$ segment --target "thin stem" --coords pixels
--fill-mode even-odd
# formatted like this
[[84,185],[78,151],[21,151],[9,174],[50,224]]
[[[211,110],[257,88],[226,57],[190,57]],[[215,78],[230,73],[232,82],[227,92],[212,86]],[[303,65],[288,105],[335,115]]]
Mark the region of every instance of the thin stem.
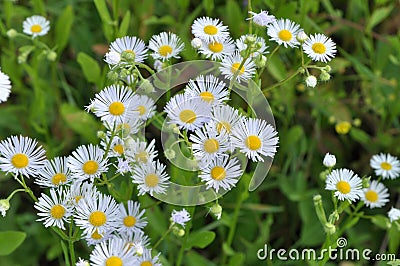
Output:
[[69,228],[69,237],[68,241],[69,245],[69,251],[71,259],[71,264],[75,266],[76,260],[74,249],[73,231],[73,219],[72,215],[71,218]]
[[282,80],[277,83],[273,84],[273,85],[262,90],[263,92],[264,93],[265,93],[270,90],[274,88],[278,87],[285,83],[299,74],[301,70],[297,70],[296,72]]
[[25,189],[17,189],[13,191],[7,198],[8,201],[11,200],[12,197],[18,192],[25,192]]
[[[251,36],[252,32],[252,26],[253,22],[252,19],[249,19],[249,33]],[[248,0],[248,12],[250,15],[251,10],[252,12],[252,7],[251,0]]]
[[172,223],[168,229],[156,243],[157,244],[153,245],[153,250],[155,250],[158,246],[165,238],[171,231],[172,229],[173,224]]

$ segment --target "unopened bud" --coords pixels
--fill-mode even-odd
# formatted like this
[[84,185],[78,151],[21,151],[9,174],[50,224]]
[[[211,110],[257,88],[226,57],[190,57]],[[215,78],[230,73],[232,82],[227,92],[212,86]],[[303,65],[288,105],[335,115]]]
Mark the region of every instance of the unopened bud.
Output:
[[303,31],[301,31],[297,34],[296,38],[298,42],[303,43],[308,39],[308,38],[307,34]]
[[336,232],[336,228],[334,224],[328,223],[327,222],[324,226],[324,229],[327,234],[332,235]]
[[222,207],[217,203],[216,203],[210,208],[210,212],[217,218],[218,221],[221,217],[222,213]]
[[3,217],[5,217],[7,209],[8,211],[10,207],[10,205],[9,200],[7,199],[1,199],[0,202],[0,211]]
[[317,84],[317,78],[315,76],[311,75],[309,76],[305,79],[306,86],[307,85],[309,87],[314,88]]
[[323,70],[322,70],[320,75],[319,77],[321,81],[326,81],[330,80],[331,76],[327,71]]
[[191,44],[194,49],[198,49],[202,46],[202,42],[201,39],[197,38],[193,38],[195,39],[192,39]]
[[6,34],[7,34],[7,35],[10,39],[15,38],[18,34],[18,33],[15,29],[12,29],[8,30]]
[[47,59],[52,62],[53,62],[55,61],[57,57],[57,53],[53,51],[49,51],[47,54]]
[[106,133],[102,131],[97,131],[97,137],[100,139],[104,140],[106,137]]
[[170,160],[174,159],[176,155],[174,150],[170,149],[166,149],[164,152],[165,157],[169,160]]

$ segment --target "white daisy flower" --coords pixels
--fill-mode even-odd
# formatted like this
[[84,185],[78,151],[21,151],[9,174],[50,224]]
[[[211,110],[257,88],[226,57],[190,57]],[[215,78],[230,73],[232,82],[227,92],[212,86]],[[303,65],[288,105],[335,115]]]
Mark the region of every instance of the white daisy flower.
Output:
[[185,89],[185,94],[189,98],[197,97],[201,99],[207,103],[213,106],[219,105],[224,103],[224,101],[229,101],[229,96],[228,98],[229,93],[224,82],[219,80],[218,78],[213,75],[207,75],[205,76],[201,75],[194,80],[189,80],[188,84]]
[[20,135],[21,136],[11,136],[4,140],[0,141],[0,169],[5,172],[9,173],[10,172],[16,175],[22,174],[27,177],[32,176],[37,176],[39,173],[39,171],[43,166],[45,158],[45,151],[41,146],[37,146],[37,141],[28,137],[24,137]]
[[203,182],[207,183],[207,189],[212,188],[218,193],[219,189],[221,188],[224,190],[229,190],[236,185],[243,172],[240,165],[239,161],[235,157],[231,158],[226,156],[222,157],[214,158],[206,168],[201,170],[199,176]]
[[179,211],[173,210],[171,214],[171,218],[170,218],[173,223],[179,224],[184,227],[185,227],[186,222],[190,221],[191,218],[190,215],[186,209],[183,209]]
[[98,234],[103,234],[107,231],[113,231],[117,229],[119,214],[120,216],[118,205],[114,199],[111,196],[99,193],[97,200],[86,197],[78,202],[75,209],[74,220],[77,226],[82,229],[84,235],[90,235],[97,231]]
[[156,162],[152,162],[145,164],[140,164],[135,166],[133,170],[132,178],[132,182],[138,185],[139,192],[138,196],[148,193],[153,197],[153,193],[162,194],[164,195],[169,183],[169,176],[165,172],[165,166],[158,161]]
[[389,154],[384,154],[382,153],[380,154],[375,155],[371,158],[370,163],[371,167],[375,170],[375,174],[378,176],[382,176],[384,180],[385,179],[389,179],[387,178],[394,179],[400,176],[400,162],[397,157],[393,156]]
[[134,117],[144,120],[146,120],[150,118],[154,115],[156,107],[153,99],[145,95],[135,95],[134,99],[132,103],[132,108],[135,112]]
[[148,248],[144,249],[142,256],[139,256],[138,259],[138,264],[136,265],[145,266],[162,266],[162,265],[159,261],[159,257],[160,253],[157,255],[153,257],[152,257],[151,253],[151,249],[146,249]]
[[200,39],[208,43],[213,42],[221,42],[225,40],[225,39],[229,37],[228,27],[223,25],[221,21],[218,19],[213,19],[209,17],[200,17],[202,18],[197,18],[194,22],[191,27],[192,31],[192,33],[195,37]]
[[240,122],[242,117],[236,109],[228,105],[222,105],[220,106],[215,106],[212,110],[212,119],[210,123],[214,126],[218,133],[221,133],[221,131],[226,131],[229,135],[232,133],[232,129],[236,127],[237,127]]
[[98,93],[95,97],[93,104],[93,113],[103,121],[105,121],[110,124],[111,128],[115,123],[123,123],[127,118],[135,115],[135,110],[132,108],[134,96],[134,92],[127,87],[123,86],[116,85],[112,85],[107,87]]
[[135,250],[135,254],[138,256],[142,256],[145,248],[149,246],[150,242],[149,236],[145,235],[143,231],[126,231],[122,233],[118,233],[118,237],[124,240],[127,244],[128,245]]
[[277,131],[269,124],[265,121],[260,119],[252,118],[242,118],[238,126],[232,129],[232,134],[231,138],[233,146],[235,146],[250,159],[253,161],[264,161],[263,156],[268,156],[273,158],[277,150],[277,146],[279,138],[277,135]]
[[159,59],[163,61],[168,60],[173,57],[174,58],[181,58],[177,55],[184,49],[184,44],[181,40],[176,34],[169,32],[162,32],[157,35],[153,35],[149,42],[149,49],[155,52],[151,54],[154,59]]
[[396,221],[400,219],[400,209],[399,209],[392,207],[388,213],[388,216],[390,220],[390,222],[392,222]]
[[132,171],[132,169],[129,163],[129,160],[125,160],[122,158],[117,158],[118,163],[115,167],[117,168],[117,173],[119,173],[123,175],[127,173]]
[[117,266],[128,265],[126,266],[140,265],[137,258],[134,254],[132,249],[127,245],[124,240],[117,238],[113,238],[109,240],[96,245],[94,249],[90,255],[90,266]]
[[126,202],[128,203],[126,208],[123,203],[119,203],[120,214],[118,222],[119,222],[118,228],[118,232],[128,232],[130,231],[135,232],[143,230],[143,229],[147,224],[146,217],[143,217],[145,210],[140,210],[140,204],[131,200],[130,200]]
[[272,40],[276,42],[280,45],[284,44],[284,47],[295,47],[300,44],[299,43],[296,38],[297,34],[302,30],[299,25],[295,23],[288,19],[280,19],[276,20],[271,24],[267,26],[267,33],[271,38]]
[[67,157],[56,157],[49,161],[46,160],[43,168],[39,170],[39,175],[36,177],[34,182],[39,185],[45,187],[57,187],[61,185],[70,184],[73,180],[71,172],[67,166]]
[[271,15],[268,15],[268,11],[264,11],[262,9],[260,13],[257,13],[250,11],[249,12],[250,15],[254,15],[250,18],[247,18],[247,20],[252,20],[253,22],[254,23],[262,27],[268,26],[271,23],[275,21],[275,16]]
[[219,42],[215,41],[207,42],[203,41],[202,44],[199,49],[199,53],[203,54],[207,57],[205,58],[210,58],[213,60],[221,60],[224,56],[233,54],[235,50],[235,45],[233,41],[230,37],[228,37],[223,41]]
[[50,23],[47,19],[42,16],[35,15],[25,19],[23,23],[23,32],[28,35],[32,35],[33,37],[46,35],[50,29]]
[[97,188],[93,183],[87,182],[74,182],[70,187],[69,193],[68,196],[68,204],[75,207],[81,200],[92,200],[96,201],[97,200],[100,193],[97,189]]
[[9,76],[4,73],[0,70],[0,103],[3,102],[7,101],[11,91],[11,82]]
[[100,176],[100,175],[108,170],[107,160],[103,159],[104,155],[104,151],[97,146],[90,144],[86,146],[85,145],[79,146],[76,150],[72,152],[72,155],[68,157],[67,165],[75,177],[81,181],[83,181],[90,178],[91,181]]
[[306,40],[303,45],[303,49],[306,54],[313,60],[316,61],[320,61],[325,63],[331,60],[335,56],[336,52],[336,45],[331,39],[326,36],[322,34],[316,34],[314,35],[310,35]]
[[117,65],[121,60],[121,54],[113,50],[111,50],[105,54],[105,59],[104,61],[108,63],[110,65]]
[[75,266],[90,266],[89,262],[88,261],[83,259],[79,257],[77,262],[76,262]]
[[104,231],[101,233],[99,233],[97,229],[92,233],[90,234],[83,235],[83,237],[86,241],[88,246],[92,246],[106,241],[114,237],[113,232],[114,231]]
[[204,166],[208,164],[212,160],[217,157],[221,157],[228,150],[229,146],[228,140],[229,141],[228,135],[225,130],[218,134],[217,130],[210,127],[204,127],[200,129],[197,129],[194,134],[190,135],[190,140],[193,142],[192,147],[194,157],[198,160],[200,165]]
[[155,139],[153,139],[148,145],[146,142],[142,141],[139,139],[134,140],[133,138],[129,138],[126,142],[127,151],[126,152],[126,157],[139,164],[152,162],[156,157],[157,155],[157,150],[155,150]]
[[126,37],[118,38],[110,44],[109,53],[113,52],[113,54],[106,56],[105,61],[110,65],[114,65],[120,63],[120,61],[117,62],[118,57],[115,53],[119,54],[121,60],[121,54],[124,52],[132,53],[135,57],[135,62],[142,63],[147,57],[147,53],[148,49],[145,44],[142,40],[136,37],[124,36]]
[[373,180],[368,188],[364,188],[362,193],[361,196],[362,201],[366,204],[367,207],[374,208],[378,208],[383,207],[388,201],[389,203],[389,196],[388,189],[381,183],[375,180]]
[[65,191],[61,189],[56,190],[52,188],[50,191],[50,198],[47,194],[42,193],[37,202],[35,202],[34,206],[39,212],[36,214],[41,217],[35,221],[43,222],[44,227],[55,226],[60,228],[65,231],[64,222],[68,223],[68,219],[72,213],[72,209],[67,203],[67,199]]
[[340,169],[336,169],[331,172],[327,177],[326,182],[326,190],[336,191],[333,194],[340,200],[345,200],[354,201],[360,198],[363,192],[362,189],[362,181],[360,177],[351,170],[344,168]]
[[[261,45],[260,46],[257,50],[253,51],[250,55],[253,59],[254,58],[260,55],[262,55],[268,53],[267,48],[268,50],[268,45],[267,47],[264,38],[257,36],[255,36],[255,44],[259,43]],[[247,49],[248,45],[245,43],[247,38],[250,36],[254,36],[255,35],[250,35],[246,34],[248,35],[243,35],[238,39],[236,41],[236,45],[239,51],[240,52]]]
[[330,168],[335,166],[336,164],[336,159],[335,155],[329,154],[331,153],[326,153],[323,160],[323,165],[326,167]]
[[239,82],[243,80],[247,80],[252,78],[255,74],[256,70],[255,68],[255,64],[251,58],[246,59],[242,67],[239,66],[242,64],[243,58],[237,50],[235,53],[229,56],[227,56],[222,59],[221,66],[219,68],[222,74],[228,79],[232,80],[234,76],[237,72],[238,73],[236,79]]
[[197,98],[188,98],[187,95],[182,94],[178,94],[172,97],[165,107],[165,111],[170,120],[168,123],[173,124],[177,124],[181,130],[182,129],[193,131],[202,126],[206,122],[210,119],[211,106],[207,103],[201,99]]

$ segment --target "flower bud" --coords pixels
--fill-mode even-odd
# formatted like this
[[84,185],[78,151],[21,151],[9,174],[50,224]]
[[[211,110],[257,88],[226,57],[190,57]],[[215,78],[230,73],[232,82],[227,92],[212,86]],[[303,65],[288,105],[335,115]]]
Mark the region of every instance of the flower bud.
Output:
[[97,136],[98,138],[103,140],[106,139],[106,133],[102,131],[97,131]]
[[169,160],[170,160],[174,159],[176,155],[174,150],[170,149],[166,149],[164,152],[165,157]]
[[326,223],[324,226],[324,229],[327,234],[332,235],[336,232],[336,228],[334,224],[330,223]]
[[135,54],[132,52],[128,51],[124,51],[123,53],[122,51],[121,58],[122,60],[128,63],[134,63],[135,61]]
[[114,82],[118,80],[119,79],[119,75],[116,71],[110,70],[107,74],[107,78],[112,82]]
[[7,209],[8,211],[10,207],[10,205],[9,200],[7,199],[1,199],[0,202],[0,211],[3,217],[5,217]]
[[308,39],[308,38],[307,34],[303,31],[301,31],[297,34],[296,38],[298,42],[303,43]]
[[331,76],[327,71],[323,70],[322,70],[320,75],[319,77],[321,81],[326,81],[330,80]]
[[266,66],[267,61],[267,57],[263,55],[260,55],[255,59],[255,63],[258,68],[262,68]]
[[6,34],[7,34],[7,36],[11,39],[15,38],[18,34],[18,33],[15,29],[12,29],[8,30]]
[[323,165],[326,167],[330,168],[334,166],[335,166],[336,162],[336,158],[335,155],[329,154],[331,153],[326,153],[326,154],[323,160]]
[[217,218],[218,221],[221,217],[222,213],[222,207],[217,203],[216,203],[210,208],[210,212]]
[[309,87],[314,88],[317,84],[317,78],[315,76],[311,75],[309,76],[305,79],[306,86],[307,85]]
[[195,39],[192,39],[191,44],[194,49],[198,49],[202,46],[202,42],[201,39],[197,38],[193,38]]
[[55,61],[57,57],[57,53],[53,51],[49,51],[47,54],[47,59],[52,62],[53,62]]

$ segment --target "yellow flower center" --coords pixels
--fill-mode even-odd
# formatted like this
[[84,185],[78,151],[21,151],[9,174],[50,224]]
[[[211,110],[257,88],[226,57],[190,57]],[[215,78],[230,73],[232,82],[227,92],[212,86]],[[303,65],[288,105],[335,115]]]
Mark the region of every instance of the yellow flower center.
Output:
[[384,170],[388,171],[392,169],[392,165],[390,163],[386,162],[382,162],[381,164],[381,168]]
[[100,234],[99,234],[97,229],[92,233],[91,237],[92,239],[99,240],[103,238],[104,237]]
[[376,202],[378,199],[378,194],[374,191],[370,190],[365,193],[365,197],[368,201],[372,202]]
[[231,131],[231,124],[229,122],[225,121],[222,121],[218,122],[216,126],[218,133],[221,133],[222,129],[226,130],[229,134]]
[[140,115],[144,115],[146,111],[146,110],[145,106],[142,105],[138,107],[137,111],[138,111]]
[[281,30],[278,34],[279,39],[281,39],[283,41],[287,42],[291,40],[292,38],[292,34],[289,30],[283,29],[285,30]]
[[124,52],[133,54],[134,56],[135,54],[135,52],[133,50],[129,49],[125,50]]
[[204,150],[208,153],[213,153],[217,152],[219,148],[219,144],[217,140],[212,138],[207,140],[204,143]]
[[64,216],[66,211],[65,212],[65,208],[61,205],[57,204],[59,205],[55,205],[51,208],[50,213],[52,217],[56,219],[60,219]]
[[340,122],[335,125],[335,129],[338,134],[346,134],[350,131],[351,127],[352,127],[350,123],[346,121],[342,121],[344,122]]
[[255,135],[251,135],[246,138],[245,145],[251,150],[256,150],[260,149],[262,145],[261,141],[259,137]]
[[316,53],[320,54],[324,54],[326,52],[326,48],[324,44],[322,43],[317,42],[312,45],[312,50]]
[[215,180],[219,181],[224,179],[226,176],[226,172],[224,168],[220,166],[216,166],[211,169],[211,177]]
[[171,54],[173,50],[171,46],[167,45],[164,45],[160,47],[158,52],[159,52],[160,55],[164,57],[166,57],[170,54]]
[[159,181],[159,179],[157,175],[155,174],[148,174],[145,178],[145,184],[149,187],[153,187],[157,186],[157,185]]
[[98,169],[98,163],[96,161],[90,160],[86,162],[85,162],[82,168],[82,169],[85,174],[92,175],[96,173]]
[[40,33],[42,31],[42,27],[40,25],[36,24],[37,25],[32,25],[31,28],[31,32],[34,33]]
[[114,146],[113,149],[114,151],[121,155],[122,154],[124,153],[124,148],[122,144],[118,144]]
[[221,53],[219,52],[223,51],[224,46],[223,45],[222,43],[216,42],[210,42],[212,43],[208,44],[208,47],[212,52],[217,53]]
[[123,114],[125,109],[124,104],[120,102],[114,102],[110,104],[109,109],[110,114],[115,115],[113,116],[118,116]]
[[182,111],[181,111],[179,116],[180,120],[184,123],[188,123],[190,124],[195,122],[196,118],[196,113],[194,111],[187,109]]
[[216,26],[212,25],[208,25],[204,27],[204,32],[209,35],[214,35],[218,33],[218,28]]
[[67,179],[65,174],[61,173],[59,173],[55,174],[52,178],[52,180],[51,180],[53,185],[60,185],[58,184],[62,183],[66,182],[66,178]]
[[[240,63],[238,62],[234,63],[233,62],[231,69],[231,71],[234,75],[237,72],[240,66]],[[239,75],[243,74],[245,70],[244,66],[243,65],[240,69]]]
[[145,163],[148,161],[148,153],[145,151],[140,151],[142,152],[137,152],[139,153],[135,154],[135,157],[136,161],[140,162]]
[[19,153],[13,156],[11,160],[12,165],[17,168],[23,168],[27,167],[29,163],[29,159],[28,158],[25,154]]
[[89,219],[90,224],[97,227],[100,226],[104,225],[106,222],[106,218],[107,220],[105,213],[101,211],[95,211],[91,213]]
[[337,190],[343,194],[346,194],[350,192],[351,188],[349,183],[345,181],[339,181],[336,185]]
[[123,264],[122,260],[120,260],[122,259],[116,256],[112,256],[106,260],[106,266],[122,266]]
[[201,98],[205,101],[209,103],[212,103],[214,100],[214,96],[211,92],[205,91],[206,92],[202,92],[199,94]]
[[132,216],[126,216],[123,220],[123,224],[128,227],[133,227],[136,223],[136,218]]

